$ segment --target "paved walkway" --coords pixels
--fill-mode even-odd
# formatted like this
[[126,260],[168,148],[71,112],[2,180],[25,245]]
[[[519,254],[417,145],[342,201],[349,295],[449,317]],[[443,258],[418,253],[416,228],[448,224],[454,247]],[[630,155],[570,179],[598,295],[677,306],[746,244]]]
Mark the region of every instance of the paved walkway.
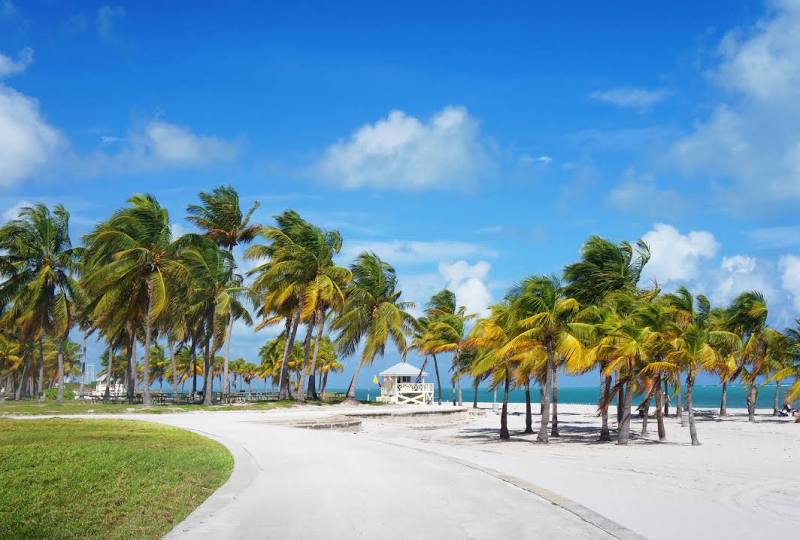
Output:
[[263,538],[489,538],[606,538],[611,537],[592,524],[534,494],[480,471],[440,456],[424,454],[412,449],[385,444],[361,434],[302,429],[275,425],[273,415],[225,412],[217,413],[135,416],[141,419],[189,429],[220,441],[232,451],[236,465],[231,479],[171,532],[166,538],[258,539]]

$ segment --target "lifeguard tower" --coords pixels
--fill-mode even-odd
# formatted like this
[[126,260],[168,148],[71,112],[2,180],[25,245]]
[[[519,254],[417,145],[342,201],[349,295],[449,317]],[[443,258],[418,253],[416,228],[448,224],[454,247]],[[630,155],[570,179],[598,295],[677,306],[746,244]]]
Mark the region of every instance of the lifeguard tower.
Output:
[[378,398],[379,402],[397,404],[412,404],[427,405],[433,403],[434,389],[434,384],[424,382],[427,373],[404,361],[392,366],[379,374],[381,385],[381,394]]

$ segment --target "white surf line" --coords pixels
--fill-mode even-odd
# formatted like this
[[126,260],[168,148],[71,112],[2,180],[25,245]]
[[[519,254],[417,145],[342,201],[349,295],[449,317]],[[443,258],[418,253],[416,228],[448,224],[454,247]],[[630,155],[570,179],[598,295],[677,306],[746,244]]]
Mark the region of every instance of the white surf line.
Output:
[[398,447],[414,450],[421,453],[441,458],[487,475],[535,495],[576,516],[583,521],[599,529],[615,538],[623,540],[647,540],[644,536],[572,500],[552,491],[517,477],[468,461],[432,450],[390,441],[381,440],[377,438],[369,438],[371,440]]

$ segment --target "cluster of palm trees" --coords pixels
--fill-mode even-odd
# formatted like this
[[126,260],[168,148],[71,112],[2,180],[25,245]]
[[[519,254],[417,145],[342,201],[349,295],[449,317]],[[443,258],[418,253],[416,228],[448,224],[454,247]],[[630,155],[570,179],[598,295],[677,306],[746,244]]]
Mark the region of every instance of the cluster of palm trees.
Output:
[[[361,352],[349,394],[354,400],[358,369],[384,353],[387,342],[392,341],[402,350],[416,321],[407,311],[410,305],[401,301],[394,269],[372,253],[364,253],[347,269],[334,261],[343,246],[340,234],[310,224],[294,211],[282,212],[271,227],[251,223],[258,202],[243,212],[238,194],[232,187],[224,186],[199,194],[200,203],[187,206],[187,219],[200,231],[175,237],[167,210],[151,195],[137,194],[83,238],[83,246],[73,248],[69,233],[69,214],[60,204],[52,209],[40,204],[22,209],[17,217],[0,228],[0,384],[17,398],[41,396],[48,381],[55,381],[62,401],[65,375],[74,372],[74,345],[68,337],[73,329],[99,338],[107,345],[102,360],[109,382],[124,381],[131,402],[140,388],[144,405],[152,404],[151,385],[168,377],[174,392],[191,377],[193,394],[203,395],[203,403],[212,404],[214,378],[219,378],[222,395],[228,394],[232,383],[271,378],[279,387],[280,399],[317,399],[327,385],[328,373],[343,370],[336,355]],[[261,364],[229,359],[234,322],[253,325],[253,313],[258,319],[257,329],[282,322],[284,332],[260,351]],[[250,244],[243,256],[256,265],[246,276],[239,273],[233,248]],[[335,344],[326,333],[337,332]],[[198,374],[204,387],[197,389]],[[49,367],[55,355],[55,369]]]
[[[646,434],[650,404],[654,404],[659,440],[666,439],[664,417],[670,388],[678,399],[678,414],[683,422],[687,416],[692,444],[699,445],[692,403],[693,391],[698,372],[707,371],[719,375],[722,385],[720,415],[727,415],[727,385],[738,378],[747,386],[749,419],[753,421],[759,388],[762,383],[776,381],[774,408],[777,415],[781,380],[796,379],[786,398],[791,401],[800,397],[800,325],[783,333],[767,326],[767,305],[760,292],[743,292],[727,308],[712,308],[705,295],[692,295],[685,287],[664,295],[657,284],[643,288],[639,280],[651,254],[646,244],[613,243],[594,236],[585,243],[580,261],[566,266],[563,277],[531,276],[512,289],[501,302],[491,307],[491,315],[477,322],[467,337],[459,342],[458,349],[474,351],[470,366],[464,369],[476,378],[491,376],[491,386],[503,388],[500,437],[508,440],[507,409],[509,390],[514,386],[526,388],[526,432],[533,433],[529,390],[532,379],[542,388],[541,420],[536,439],[546,444],[550,436],[558,436],[557,394],[559,372],[583,373],[598,369],[602,377],[599,406],[602,422],[600,440],[611,440],[607,413],[612,400],[617,402],[618,444],[629,443],[633,395],[641,395],[642,431]],[[438,348],[422,346],[421,350],[433,353]]]
[[[291,209],[275,216],[272,226],[251,223],[258,202],[243,210],[236,190],[225,185],[199,195],[199,203],[187,206],[187,219],[199,231],[175,237],[167,210],[151,195],[139,194],[84,236],[82,247],[71,245],[68,212],[60,205],[52,209],[40,204],[25,209],[0,229],[0,386],[17,398],[41,396],[46,385],[57,385],[62,400],[64,375],[80,372],[81,347],[68,339],[72,330],[103,340],[107,348],[101,360],[109,381],[123,381],[130,401],[140,388],[144,405],[151,404],[150,385],[168,380],[175,393],[191,379],[192,392],[212,404],[215,378],[223,396],[259,379],[271,379],[282,399],[318,399],[327,387],[328,373],[343,371],[338,357],[356,357],[346,398],[354,400],[359,373],[392,345],[404,355],[413,350],[434,363],[439,404],[443,395],[438,355],[449,355],[453,403],[462,404],[462,379],[472,378],[476,406],[478,386],[484,381],[503,392],[500,437],[508,439],[507,402],[512,387],[526,390],[526,432],[533,433],[531,387],[539,387],[541,420],[537,435],[541,443],[558,434],[558,374],[600,371],[601,440],[610,440],[609,407],[617,402],[618,442],[628,443],[634,396],[639,396],[645,433],[650,405],[654,407],[660,440],[666,438],[664,419],[669,395],[677,397],[679,417],[688,419],[693,443],[698,443],[692,405],[692,390],[700,370],[717,374],[722,384],[720,415],[726,415],[727,384],[738,380],[749,386],[748,408],[752,420],[760,383],[776,382],[775,412],[781,381],[795,379],[786,399],[796,399],[800,393],[800,328],[780,332],[767,326],[767,304],[759,292],[744,292],[725,308],[712,308],[707,298],[682,288],[669,294],[639,281],[651,254],[644,242],[616,244],[595,236],[585,243],[580,260],[565,267],[562,277],[532,276],[521,281],[481,319],[468,312],[447,289],[432,296],[419,319],[411,315],[412,303],[403,301],[395,269],[372,252],[361,253],[347,268],[336,261],[342,249],[341,234],[312,225]],[[281,334],[259,349],[260,364],[229,358],[235,322],[260,329],[277,324]],[[240,245],[253,268],[240,273],[234,251]]]

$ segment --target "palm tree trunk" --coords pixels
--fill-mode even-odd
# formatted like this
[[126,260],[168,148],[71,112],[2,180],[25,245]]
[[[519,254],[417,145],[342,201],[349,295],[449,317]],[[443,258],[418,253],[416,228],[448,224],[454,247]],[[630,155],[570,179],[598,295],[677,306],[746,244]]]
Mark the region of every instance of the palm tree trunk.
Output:
[[542,409],[540,426],[537,437],[538,442],[548,443],[548,425],[550,414],[550,406],[552,382],[552,375],[554,363],[554,354],[553,345],[548,344],[545,374],[544,388],[542,400]]
[[23,363],[23,367],[18,386],[15,395],[15,400],[18,401],[23,398],[23,392],[27,377],[31,361],[30,356],[26,353],[25,358]]
[[229,385],[229,370],[230,348],[232,337],[233,315],[231,312],[229,315],[229,322],[226,330],[225,347],[223,365],[223,384],[222,391],[226,400],[230,390]]
[[434,363],[438,392],[438,404],[441,405],[442,403],[442,391],[440,375],[439,371],[437,358],[435,354],[432,354],[433,359]]
[[664,417],[669,417],[669,382],[665,379],[663,383],[664,385],[664,396],[663,411]]
[[559,437],[558,424],[558,415],[557,411],[558,407],[558,366],[553,364],[553,383],[552,406],[552,423],[551,436],[555,437]]
[[757,401],[758,392],[758,388],[755,379],[751,384],[749,391],[747,400],[748,412],[748,422],[755,422],[755,412]]
[[452,405],[456,407],[456,384],[455,379],[451,379],[451,395]]
[[641,409],[643,413],[642,421],[641,436],[645,438],[648,434],[648,427],[649,409],[651,397],[655,388],[647,395],[647,396],[642,404]]
[[64,403],[64,373],[63,350],[63,340],[58,338],[57,343],[57,370],[58,384],[57,397],[56,401],[59,403]]
[[459,406],[463,406],[462,384],[462,383],[460,375],[457,380],[458,403]]
[[474,377],[473,378],[473,408],[476,409],[478,408],[478,400],[479,382],[478,378]]
[[111,385],[113,380],[113,367],[114,347],[109,342],[108,353],[108,361],[106,383],[106,388],[103,399],[106,400],[110,398]]
[[203,369],[204,371],[203,376],[204,380],[203,405],[213,405],[213,368],[211,350],[211,337],[210,335],[206,337],[206,341],[204,349],[204,362]]
[[617,423],[619,428],[622,425],[624,417],[624,401],[625,397],[624,392],[624,384],[619,386],[617,393]]
[[82,353],[81,370],[81,377],[79,391],[79,397],[82,398],[84,393],[85,378],[86,356],[86,346],[87,336],[88,335],[84,334],[83,343]]
[[197,365],[196,342],[193,336],[191,348],[192,366],[193,371],[192,376],[192,393],[193,399],[197,392]]
[[[683,405],[683,389],[680,384],[680,379],[675,385],[677,397],[676,415],[679,417],[681,427],[686,427],[686,419],[684,414]],[[680,378],[680,374],[677,376]]]
[[501,413],[501,417],[500,440],[506,440],[510,439],[507,422],[508,416],[507,417],[509,396],[510,376],[507,369],[506,371],[506,375],[504,379],[504,395]]
[[326,371],[323,375],[321,385],[320,394],[324,395],[327,386],[328,372]]
[[525,381],[525,398],[526,402],[525,423],[525,429],[524,433],[529,434],[533,434],[532,423],[531,393],[530,390],[530,380]]
[[177,401],[178,389],[178,378],[176,360],[174,352],[174,344],[172,340],[168,340],[168,345],[170,356],[171,367],[172,373],[172,381],[173,399]]
[[620,386],[620,388],[624,397],[624,404],[622,410],[622,420],[619,427],[618,442],[619,445],[625,445],[629,444],[630,434],[631,408],[632,404],[632,382],[628,380],[625,384]]
[[152,322],[149,315],[152,301],[152,296],[148,290],[148,310],[145,323],[145,337],[143,361],[143,374],[142,378],[143,382],[143,406],[151,406],[152,404],[150,392],[150,379],[149,364],[152,333]]
[[290,382],[288,364],[289,359],[294,343],[299,323],[300,310],[296,309],[290,318],[287,318],[287,327],[286,325],[287,338],[279,376],[279,400],[285,400],[289,398],[289,388]]
[[316,388],[316,368],[319,348],[324,329],[324,315],[320,309],[318,309],[315,315],[317,328],[317,332],[315,338],[310,371],[310,375],[307,392],[309,398],[313,400],[318,400],[319,398]]
[[601,414],[602,420],[601,433],[598,441],[611,441],[610,432],[608,422],[608,411],[610,402],[610,398],[612,379],[611,375],[603,378],[601,386],[602,390],[601,401]]
[[688,415],[690,436],[691,436],[691,444],[694,446],[698,446],[702,443],[699,442],[696,430],[694,414],[692,403],[694,382],[694,375],[690,370],[687,374],[686,385],[686,406]]
[[781,380],[776,380],[776,386],[774,395],[773,406],[773,416],[778,416],[779,412],[779,400],[781,384]]
[[38,341],[39,348],[38,369],[38,381],[37,394],[40,400],[44,400],[44,370],[43,347],[43,338],[40,337]]
[[362,364],[360,358],[356,365],[354,373],[347,391],[346,396],[347,401],[353,402],[357,401],[356,398],[356,389],[358,377]]
[[544,415],[544,387],[541,381],[537,381],[539,382],[539,395],[540,411],[540,415]]
[[727,415],[727,401],[728,381],[723,379],[722,386],[722,392],[720,405],[719,416],[723,417]]
[[296,396],[296,402],[305,402],[306,390],[307,367],[308,367],[311,354],[311,344],[313,335],[314,325],[313,321],[309,321],[307,324],[307,331],[304,340],[304,358],[298,374],[298,386]]
[[659,441],[665,441],[666,437],[664,419],[663,403],[665,398],[662,387],[660,376],[656,380],[656,415]]
[[130,353],[128,365],[128,374],[127,397],[129,403],[133,403],[136,383],[136,344],[135,331],[131,329],[130,348]]

